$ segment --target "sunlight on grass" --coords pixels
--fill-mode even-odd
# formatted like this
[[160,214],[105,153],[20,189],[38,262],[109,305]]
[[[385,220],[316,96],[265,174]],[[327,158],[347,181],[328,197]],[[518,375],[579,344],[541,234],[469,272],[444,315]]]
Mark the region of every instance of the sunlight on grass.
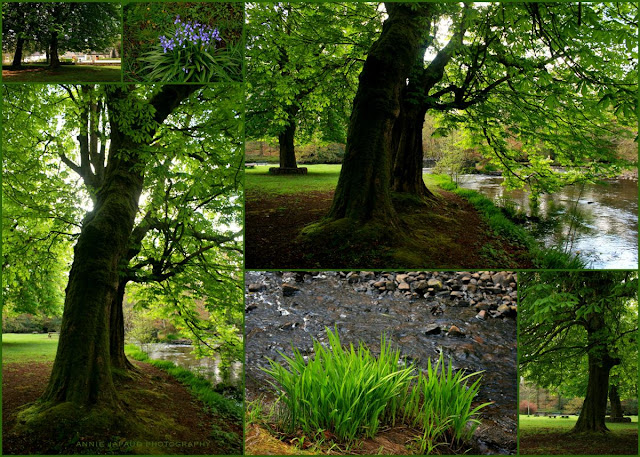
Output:
[[58,344],[58,334],[52,334],[50,339],[46,333],[42,334],[23,334],[7,333],[2,335],[2,363],[9,363],[46,362],[54,360]]
[[338,181],[341,165],[307,165],[308,173],[305,175],[272,175],[268,173],[269,166],[258,166],[246,169],[245,182],[247,192],[254,192],[278,194],[291,194],[318,191],[326,192],[335,190]]

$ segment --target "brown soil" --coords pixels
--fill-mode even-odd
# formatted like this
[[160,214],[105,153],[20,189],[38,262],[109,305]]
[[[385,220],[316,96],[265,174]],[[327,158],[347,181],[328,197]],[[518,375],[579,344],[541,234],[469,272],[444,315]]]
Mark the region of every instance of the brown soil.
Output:
[[548,432],[521,436],[519,442],[519,454],[526,455],[638,455],[638,434],[637,430],[611,432],[604,434],[599,433],[593,434],[572,434],[565,432]]
[[[57,437],[46,440],[34,440],[32,436],[25,436],[14,432],[16,414],[39,397],[45,389],[52,367],[52,363],[10,363],[3,366],[2,392],[3,454],[107,454],[118,453],[169,454],[241,454],[241,448],[229,449],[228,443],[211,437],[212,426],[242,437],[242,426],[217,416],[190,394],[187,388],[166,372],[146,363],[134,362],[141,372],[135,380],[120,381],[117,387],[125,402],[127,413],[134,411],[149,430],[157,430],[158,434],[144,439],[125,436],[79,437],[78,442],[70,442],[72,437]],[[117,450],[108,446],[120,442]],[[164,425],[161,431],[159,425]]]
[[491,231],[478,212],[468,201],[450,192],[440,191],[436,200],[426,205],[418,205],[411,203],[400,203],[396,207],[403,224],[402,231],[410,236],[410,243],[405,245],[359,245],[349,242],[337,249],[333,246],[306,245],[297,237],[305,226],[317,222],[328,212],[334,193],[317,191],[290,195],[247,193],[245,223],[246,236],[245,265],[249,269],[365,268],[528,268],[532,266],[526,248],[500,238]]

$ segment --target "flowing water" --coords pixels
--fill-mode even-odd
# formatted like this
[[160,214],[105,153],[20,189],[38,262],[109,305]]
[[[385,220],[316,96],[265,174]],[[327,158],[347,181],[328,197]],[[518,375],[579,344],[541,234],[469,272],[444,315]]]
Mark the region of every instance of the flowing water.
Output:
[[178,366],[198,374],[209,380],[215,386],[226,386],[238,388],[242,387],[242,363],[237,361],[230,364],[224,364],[219,356],[209,357],[197,358],[193,352],[193,346],[185,344],[150,343],[148,344],[140,345],[152,360],[167,360],[172,362]]
[[[452,361],[454,369],[463,369],[469,372],[484,371],[478,400],[495,402],[483,411],[483,422],[478,435],[477,451],[485,453],[513,453],[515,449],[517,386],[516,363],[516,320],[511,318],[476,319],[477,310],[473,303],[493,306],[503,300],[510,300],[506,291],[498,293],[488,285],[472,293],[460,280],[461,274],[441,272],[432,275],[457,290],[466,298],[460,301],[450,299],[449,290],[427,298],[411,298],[398,292],[381,292],[371,287],[375,280],[351,282],[334,272],[306,275],[303,281],[294,284],[300,290],[291,296],[284,296],[281,287],[283,282],[293,282],[292,273],[246,272],[246,284],[262,285],[264,290],[246,294],[246,394],[249,401],[259,397],[273,395],[268,376],[260,369],[269,365],[267,359],[283,361],[278,352],[290,354],[293,346],[304,356],[313,356],[312,339],[327,342],[325,328],[337,328],[343,344],[363,342],[375,353],[379,350],[381,334],[385,334],[395,347],[399,348],[404,359],[424,370],[429,359],[437,358],[440,351]],[[465,333],[460,337],[448,336],[445,331],[432,331],[436,327],[445,329],[454,324]],[[509,288],[511,296],[515,296],[515,288]]]
[[567,251],[579,255],[586,263],[588,268],[607,269],[636,269],[638,265],[638,182],[631,180],[610,180],[603,184],[590,184],[570,186],[549,195],[541,195],[538,208],[532,208],[527,193],[521,190],[507,191],[501,184],[503,179],[498,176],[476,175],[462,175],[460,179],[459,186],[475,190],[492,199],[500,206],[513,205],[530,216],[529,227],[535,237],[540,240],[548,247],[560,247]]

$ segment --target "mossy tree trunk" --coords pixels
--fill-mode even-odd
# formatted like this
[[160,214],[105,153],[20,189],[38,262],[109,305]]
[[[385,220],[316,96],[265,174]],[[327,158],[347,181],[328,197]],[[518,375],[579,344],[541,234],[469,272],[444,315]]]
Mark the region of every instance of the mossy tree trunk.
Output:
[[611,408],[610,417],[613,419],[621,419],[624,417],[619,393],[617,384],[613,383],[610,383],[608,396],[609,395],[610,406]]
[[50,36],[49,51],[49,67],[54,68],[60,67],[61,64],[59,59],[58,52],[58,35],[56,31],[52,32]]
[[111,305],[110,316],[110,355],[112,368],[123,370],[136,370],[135,366],[127,359],[124,349],[125,344],[124,313],[123,309],[125,292],[127,283],[126,279],[120,279],[114,301]]
[[375,219],[389,226],[397,225],[396,216],[391,200],[391,173],[393,149],[393,127],[400,113],[401,96],[412,68],[422,47],[425,16],[429,15],[432,5],[420,4],[418,12],[408,4],[398,3],[386,3],[388,18],[385,22],[380,36],[369,52],[359,79],[359,85],[354,101],[347,136],[345,156],[334,198],[328,217],[334,220],[345,218],[360,222]]
[[425,185],[422,171],[424,150],[423,152],[422,133],[426,112],[426,108],[413,103],[405,102],[402,107],[400,115],[394,127],[393,167],[391,177],[391,189],[396,192],[403,192],[412,194],[419,197],[434,197]]
[[[151,121],[142,114],[137,120],[137,113],[133,113],[134,122],[124,132],[117,120],[123,116],[120,111],[134,109],[127,99],[134,86],[107,89],[105,97],[109,113],[110,125],[108,162],[103,170],[99,170],[101,161],[91,162],[86,127],[79,137],[81,162],[78,166],[63,156],[64,161],[81,175],[93,195],[94,208],[85,218],[74,252],[74,257],[67,287],[59,343],[51,376],[47,387],[39,402],[45,406],[68,402],[79,407],[91,408],[96,405],[119,411],[120,406],[112,375],[112,368],[131,368],[124,354],[123,300],[126,284],[125,268],[132,257],[132,242],[138,243],[144,235],[144,230],[133,230],[140,196],[143,190],[145,162],[139,153],[147,143],[131,138],[140,130],[148,132],[147,139],[151,141],[157,128],[182,101],[202,86],[166,85],[148,101],[155,115]],[[92,86],[84,86],[80,89],[87,92],[92,90]]]
[[587,338],[591,349],[588,354],[588,380],[586,396],[578,419],[572,431],[577,433],[584,432],[608,432],[605,421],[610,371],[613,367],[621,363],[621,359],[612,357],[609,353],[609,349],[605,343],[599,340],[605,329],[605,323],[604,316],[600,313],[595,313],[588,318],[587,328]]
[[41,401],[54,403],[69,402],[84,406],[100,404],[114,408],[118,408],[118,399],[111,372],[110,337],[111,305],[117,301],[119,289],[122,259],[129,250],[129,238],[132,231],[144,180],[137,154],[130,152],[136,150],[138,146],[112,126],[110,160],[106,170],[104,183],[97,195],[94,209],[85,220],[74,251],[74,257],[67,288],[59,344],[50,380]]

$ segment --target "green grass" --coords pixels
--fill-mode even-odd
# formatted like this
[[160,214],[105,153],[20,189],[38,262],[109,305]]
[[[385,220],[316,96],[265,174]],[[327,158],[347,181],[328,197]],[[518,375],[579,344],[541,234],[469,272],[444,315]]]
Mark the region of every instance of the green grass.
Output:
[[308,171],[307,175],[272,175],[268,173],[269,166],[258,166],[254,168],[249,168],[245,170],[245,184],[247,192],[255,192],[277,194],[292,194],[316,191],[333,191],[337,185],[341,165],[323,165],[307,165]]
[[58,342],[58,334],[52,334],[50,339],[47,334],[23,334],[7,333],[2,335],[2,363],[52,362],[55,358]]
[[[120,65],[107,66],[97,65],[63,65],[56,69],[52,70],[45,65],[39,64],[28,64],[23,66],[23,70],[11,75],[3,75],[3,82],[121,82],[121,69]],[[3,67],[3,70],[11,70],[7,67]]]
[[[534,416],[519,415],[519,427],[523,432],[532,433],[543,433],[551,431],[555,432],[560,431],[568,431],[577,423],[578,416],[569,416],[569,418],[564,418],[558,417],[554,418]],[[638,416],[628,416],[632,418],[632,423],[606,423],[607,427],[612,431],[633,429],[637,431]]]
[[[479,373],[465,374],[463,370],[453,374],[451,362],[446,366],[442,354],[433,366],[429,360],[427,373],[416,375],[417,369],[413,364],[406,366],[400,362],[400,351],[393,350],[383,335],[380,344],[380,355],[375,358],[362,342],[356,350],[353,344],[344,349],[337,333],[327,329],[328,348],[314,339],[314,356],[306,360],[298,350],[294,348],[292,357],[283,354],[287,367],[271,359],[269,369],[263,369],[274,379],[271,383],[280,394],[278,401],[286,407],[277,417],[281,429],[290,434],[300,430],[306,435],[323,437],[320,432],[328,431],[341,442],[349,444],[360,438],[373,438],[382,426],[406,423],[421,430],[421,436],[416,438],[421,453],[431,451],[444,442],[459,443],[469,439],[479,423],[474,417],[485,404],[472,408],[471,403],[479,389],[480,377],[471,383],[467,382]],[[251,420],[256,421],[255,412]]]
[[519,454],[554,455],[560,454],[567,455],[637,455],[638,437],[638,416],[632,416],[632,423],[605,423],[611,432],[605,433],[591,433],[569,434],[577,420],[577,416],[571,416],[567,418],[555,418],[519,415]]

